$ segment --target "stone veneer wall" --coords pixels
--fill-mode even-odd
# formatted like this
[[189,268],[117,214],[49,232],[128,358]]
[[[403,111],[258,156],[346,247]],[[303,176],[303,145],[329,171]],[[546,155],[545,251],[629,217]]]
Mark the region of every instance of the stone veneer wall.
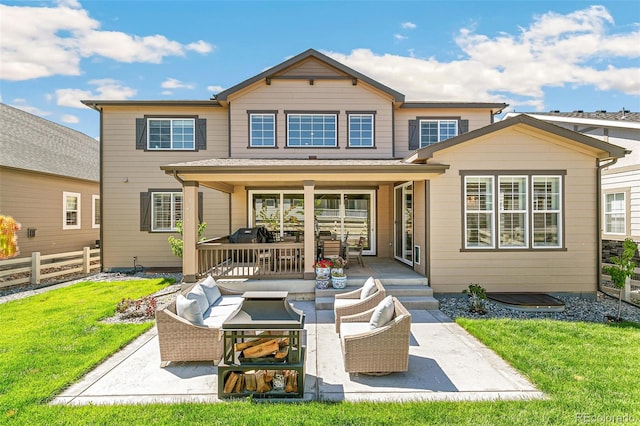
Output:
[[[622,249],[623,241],[609,240],[602,240],[602,263],[611,263],[610,258],[613,256],[618,256],[622,254]],[[635,263],[637,268],[640,268],[640,254],[637,249],[633,259]],[[640,274],[636,274],[636,278],[635,276],[634,279],[638,279]]]

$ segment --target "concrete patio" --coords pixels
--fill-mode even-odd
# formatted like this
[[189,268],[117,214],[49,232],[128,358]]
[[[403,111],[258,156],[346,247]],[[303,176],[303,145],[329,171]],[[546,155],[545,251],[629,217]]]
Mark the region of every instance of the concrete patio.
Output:
[[[429,310],[412,310],[412,334],[410,344],[409,371],[383,376],[352,375],[344,372],[339,339],[334,330],[333,311],[316,309],[314,301],[300,300],[291,302],[306,313],[305,325],[307,352],[304,400],[337,401],[463,401],[533,399],[545,398],[543,394],[503,360],[439,311]],[[160,365],[157,336],[154,327],[55,398],[51,404],[83,405],[88,404],[132,404],[194,402],[219,402],[217,384],[217,367],[211,363],[173,363],[163,369]]]

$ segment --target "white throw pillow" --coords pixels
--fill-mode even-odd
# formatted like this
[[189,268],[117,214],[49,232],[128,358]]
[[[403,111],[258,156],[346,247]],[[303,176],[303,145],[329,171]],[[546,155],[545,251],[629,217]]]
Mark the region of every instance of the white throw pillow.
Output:
[[221,297],[220,291],[214,278],[210,275],[204,280],[200,284],[206,296],[209,303],[209,306],[213,306],[217,300]]
[[374,280],[373,277],[369,277],[365,282],[361,291],[360,299],[363,300],[365,299],[376,292],[376,285]]
[[187,293],[186,298],[190,300],[196,300],[199,306],[200,310],[203,314],[208,310],[209,306],[209,302],[205,293],[201,285],[197,284]]
[[196,300],[190,300],[183,296],[184,295],[178,294],[176,301],[176,311],[177,315],[195,324],[202,325],[203,323],[203,319],[202,312]]
[[393,318],[394,312],[394,305],[393,301],[392,296],[386,296],[376,307],[373,312],[370,320],[369,325],[371,330],[381,327],[387,324]]

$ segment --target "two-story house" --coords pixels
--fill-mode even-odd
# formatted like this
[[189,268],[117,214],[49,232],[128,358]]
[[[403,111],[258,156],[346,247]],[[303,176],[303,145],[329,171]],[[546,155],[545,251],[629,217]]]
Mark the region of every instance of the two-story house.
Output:
[[17,233],[19,253],[18,257],[30,257],[33,252],[39,252],[44,255],[82,250],[83,247],[94,247],[100,236],[100,224],[99,141],[84,134],[0,102],[0,214],[13,217],[22,227]]
[[314,50],[310,49],[204,101],[82,101],[101,113],[103,207],[103,266],[111,270],[131,266],[134,255],[144,267],[180,265],[167,245],[167,233],[175,232],[175,221],[184,221],[183,275],[187,281],[241,255],[224,254],[231,244],[197,245],[197,223],[207,221],[207,235],[226,235],[237,229],[265,225],[278,236],[296,235],[295,242],[251,245],[244,248],[249,264],[267,252],[268,262],[263,267],[276,272],[279,258],[293,258],[300,266],[292,272],[313,279],[318,235],[323,232],[351,241],[363,237],[365,255],[397,259],[427,277],[435,292],[459,292],[471,283],[479,283],[491,291],[529,291],[595,293],[598,279],[597,220],[600,167],[626,154],[623,148],[525,116],[494,123],[494,116],[507,107],[504,103],[407,102],[402,94]]

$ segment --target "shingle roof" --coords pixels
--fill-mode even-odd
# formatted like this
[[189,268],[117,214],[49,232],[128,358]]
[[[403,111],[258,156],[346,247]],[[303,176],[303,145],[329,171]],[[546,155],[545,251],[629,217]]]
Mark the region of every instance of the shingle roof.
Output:
[[92,138],[82,133],[4,104],[0,103],[0,166],[9,167],[99,182],[99,142]]
[[598,111],[592,112],[578,111],[568,112],[553,111],[549,112],[520,112],[523,114],[538,116],[561,117],[568,118],[591,119],[627,122],[640,122],[640,112],[620,111],[616,112]]

